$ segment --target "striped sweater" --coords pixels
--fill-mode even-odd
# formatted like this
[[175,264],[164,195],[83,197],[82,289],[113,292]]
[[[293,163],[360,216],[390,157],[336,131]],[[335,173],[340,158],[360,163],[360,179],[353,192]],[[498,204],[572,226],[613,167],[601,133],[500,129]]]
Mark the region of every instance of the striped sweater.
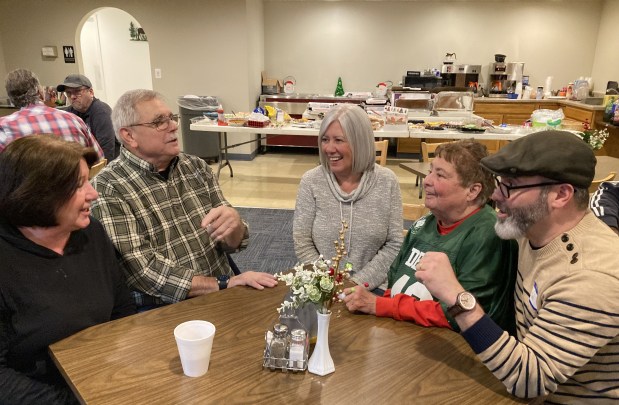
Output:
[[462,334],[483,362],[514,396],[524,398],[545,397],[546,403],[571,404],[581,403],[616,404],[619,399],[619,257],[616,252],[619,245],[619,238],[589,211],[579,224],[540,249],[532,250],[526,238],[519,241],[519,266],[515,295],[517,338],[507,335],[487,315]]

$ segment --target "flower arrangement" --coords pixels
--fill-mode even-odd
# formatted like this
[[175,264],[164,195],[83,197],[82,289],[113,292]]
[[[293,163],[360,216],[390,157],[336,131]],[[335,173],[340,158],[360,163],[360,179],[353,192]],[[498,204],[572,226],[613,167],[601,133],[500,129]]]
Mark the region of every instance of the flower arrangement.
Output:
[[587,130],[575,132],[577,133],[575,134],[585,141],[593,150],[597,150],[601,148],[604,144],[609,135],[609,134],[607,129],[597,130],[585,129]]
[[308,264],[298,264],[294,267],[293,272],[276,274],[278,280],[283,281],[291,288],[292,301],[284,301],[278,309],[279,313],[285,313],[289,310],[301,307],[308,302],[316,304],[320,313],[327,314],[333,302],[340,302],[342,293],[341,286],[352,270],[352,264],[348,263],[340,270],[340,262],[342,257],[346,255],[344,240],[344,233],[348,226],[343,220],[339,236],[339,240],[334,242],[337,255],[331,260],[324,260],[322,255],[315,262]]

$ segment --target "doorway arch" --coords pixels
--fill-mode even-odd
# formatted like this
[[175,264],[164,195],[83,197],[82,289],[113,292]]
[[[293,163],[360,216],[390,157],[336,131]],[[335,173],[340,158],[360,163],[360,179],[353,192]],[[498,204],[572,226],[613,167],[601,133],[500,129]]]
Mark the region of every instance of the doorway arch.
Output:
[[[142,29],[141,25],[133,16],[121,9],[110,7],[104,7],[93,10],[84,17],[78,26],[76,32],[76,44],[80,51],[77,55],[79,71],[91,80],[96,97],[104,101],[113,107],[118,99],[125,91],[138,88],[153,89],[149,45],[146,40],[139,40],[132,34],[138,27]],[[135,30],[130,33],[130,27]]]

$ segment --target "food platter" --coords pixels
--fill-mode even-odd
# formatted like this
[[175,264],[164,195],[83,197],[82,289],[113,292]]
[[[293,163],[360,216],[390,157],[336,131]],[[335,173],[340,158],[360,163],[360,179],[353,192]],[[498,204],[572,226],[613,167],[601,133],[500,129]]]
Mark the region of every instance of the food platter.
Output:
[[465,125],[457,129],[461,132],[466,133],[483,133],[486,131],[485,128],[480,127],[473,125]]

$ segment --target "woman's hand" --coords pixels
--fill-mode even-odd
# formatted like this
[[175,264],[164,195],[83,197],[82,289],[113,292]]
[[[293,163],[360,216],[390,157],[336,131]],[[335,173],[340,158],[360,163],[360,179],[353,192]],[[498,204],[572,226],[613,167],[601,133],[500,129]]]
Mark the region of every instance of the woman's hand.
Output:
[[350,312],[360,312],[375,315],[376,313],[376,296],[366,288],[360,285],[358,285],[353,287],[344,289],[344,294],[346,294],[343,300],[346,306]]

